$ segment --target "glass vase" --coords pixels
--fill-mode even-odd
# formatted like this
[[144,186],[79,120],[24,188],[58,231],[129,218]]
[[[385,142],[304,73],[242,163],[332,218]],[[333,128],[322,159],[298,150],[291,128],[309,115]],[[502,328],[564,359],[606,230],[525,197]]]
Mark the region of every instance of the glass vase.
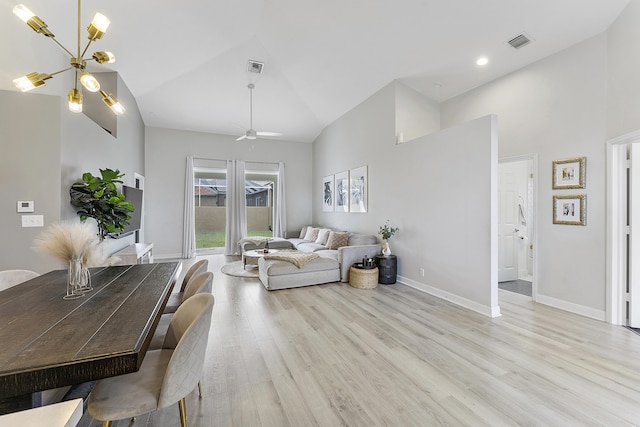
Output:
[[92,286],[91,285],[91,277],[89,269],[88,269],[84,263],[83,262],[81,267],[80,286],[80,291],[83,293],[89,292],[93,290]]
[[84,279],[82,258],[74,258],[69,261],[68,275],[66,295],[62,298],[67,300],[79,298],[85,296],[81,289]]

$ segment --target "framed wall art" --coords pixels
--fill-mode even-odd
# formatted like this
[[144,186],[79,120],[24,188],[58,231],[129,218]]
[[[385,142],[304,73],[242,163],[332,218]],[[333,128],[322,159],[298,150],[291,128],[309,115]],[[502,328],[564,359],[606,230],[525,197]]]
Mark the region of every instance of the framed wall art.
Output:
[[553,180],[552,189],[569,189],[586,188],[586,157],[573,158],[553,161]]
[[349,171],[350,189],[349,210],[350,212],[367,213],[367,200],[368,196],[367,191],[367,166],[363,166]]
[[335,197],[334,196],[334,176],[332,175],[323,178],[323,192],[322,190],[323,198],[323,212],[333,212],[334,210]]
[[335,212],[348,212],[349,208],[349,182],[348,171],[344,171],[335,175],[335,189],[334,193],[335,201]]
[[553,196],[553,224],[576,225],[586,225],[586,195],[582,194],[583,195],[557,195]]

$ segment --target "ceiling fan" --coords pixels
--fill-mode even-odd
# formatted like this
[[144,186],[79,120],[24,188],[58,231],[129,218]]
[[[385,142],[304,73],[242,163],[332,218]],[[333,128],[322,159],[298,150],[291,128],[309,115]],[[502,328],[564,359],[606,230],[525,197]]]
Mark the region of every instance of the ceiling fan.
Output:
[[250,93],[250,128],[245,132],[246,133],[235,140],[239,141],[245,139],[253,140],[254,139],[265,136],[268,137],[282,136],[282,133],[272,132],[267,132],[257,131],[253,129],[253,124],[252,120],[253,114],[253,90],[255,86],[252,82],[248,86]]

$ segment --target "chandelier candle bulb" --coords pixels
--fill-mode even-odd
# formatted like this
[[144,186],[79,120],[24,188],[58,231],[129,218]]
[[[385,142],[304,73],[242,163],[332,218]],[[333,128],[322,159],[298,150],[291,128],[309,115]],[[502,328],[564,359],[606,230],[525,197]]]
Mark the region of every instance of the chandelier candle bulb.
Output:
[[96,78],[91,74],[87,72],[83,72],[80,76],[80,81],[83,86],[84,87],[91,92],[96,92],[100,90],[100,85]]
[[125,108],[124,108],[113,94],[107,93],[101,90],[99,91],[103,98],[103,102],[117,115],[121,115],[125,112]]
[[35,16],[35,14],[23,4],[17,4],[13,9],[13,13],[20,18],[23,22],[28,23],[29,20]]
[[45,80],[49,79],[53,76],[46,74],[41,74],[35,72],[27,74],[27,75],[13,80],[14,85],[23,92],[29,91],[38,87],[45,85]]
[[76,89],[71,89],[68,94],[68,98],[69,108],[70,111],[76,113],[82,113],[82,100],[83,96],[81,92]]
[[30,27],[35,31],[44,35],[48,37],[55,37],[54,34],[49,31],[47,27],[47,24],[43,21],[24,5],[20,4],[13,7],[13,13],[17,16]]
[[87,30],[89,34],[89,39],[92,41],[99,39],[103,36],[110,24],[110,20],[105,16],[100,13],[96,13]]
[[97,51],[99,52],[94,52],[93,55],[94,60],[100,64],[107,63],[111,63],[115,62],[115,56],[113,53],[109,52],[101,51]]

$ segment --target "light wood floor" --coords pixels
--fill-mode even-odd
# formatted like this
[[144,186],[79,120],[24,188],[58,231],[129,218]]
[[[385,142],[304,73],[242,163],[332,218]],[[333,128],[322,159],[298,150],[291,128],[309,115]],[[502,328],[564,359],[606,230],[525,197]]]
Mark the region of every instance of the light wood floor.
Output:
[[[215,305],[203,385],[205,397],[200,401],[194,391],[187,400],[190,427],[211,426],[432,426],[436,425],[507,426],[640,425],[640,336],[625,329],[533,303],[530,298],[500,290],[501,318],[491,319],[399,284],[368,290],[354,289],[343,283],[269,292],[255,279],[242,279],[223,275],[218,268],[230,258],[219,255],[209,257],[214,277]],[[117,421],[114,426],[179,426],[177,405],[137,419]],[[100,425],[86,414],[79,425],[83,427]]]

